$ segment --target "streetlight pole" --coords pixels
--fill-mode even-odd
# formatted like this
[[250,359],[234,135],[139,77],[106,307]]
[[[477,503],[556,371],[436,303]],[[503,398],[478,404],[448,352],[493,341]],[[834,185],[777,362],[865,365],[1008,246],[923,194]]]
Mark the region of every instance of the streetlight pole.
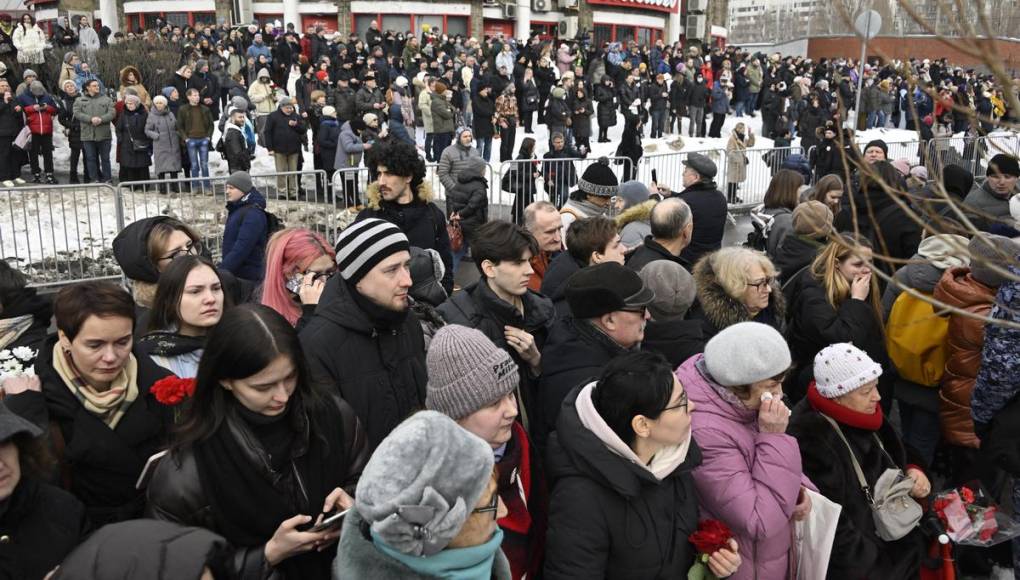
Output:
[[864,70],[867,46],[869,38],[873,36],[872,31],[872,18],[875,13],[871,9],[871,2],[869,0],[868,5],[868,9],[864,18],[864,31],[856,30],[861,37],[862,46],[860,59],[858,65],[858,79],[852,128],[855,130],[859,125],[861,94],[864,77]]

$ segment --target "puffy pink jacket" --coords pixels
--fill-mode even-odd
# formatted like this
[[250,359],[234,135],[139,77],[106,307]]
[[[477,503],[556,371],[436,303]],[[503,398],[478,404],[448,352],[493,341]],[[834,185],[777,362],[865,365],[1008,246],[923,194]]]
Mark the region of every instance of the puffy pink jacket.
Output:
[[700,501],[702,519],[717,519],[728,525],[735,535],[743,562],[731,580],[784,580],[789,576],[791,543],[793,532],[792,514],[802,485],[814,489],[802,472],[799,446],[791,435],[758,432],[757,412],[723,399],[701,362],[704,355],[699,354],[685,361],[675,372],[695,408],[692,419],[693,437],[702,451],[703,461],[693,474]]

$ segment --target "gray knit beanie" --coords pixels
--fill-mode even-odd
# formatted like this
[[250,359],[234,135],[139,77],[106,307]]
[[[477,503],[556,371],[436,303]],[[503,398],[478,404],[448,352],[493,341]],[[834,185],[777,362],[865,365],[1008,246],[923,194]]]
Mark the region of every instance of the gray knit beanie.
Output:
[[489,483],[494,463],[493,451],[485,441],[457,425],[452,419],[438,412],[425,410],[414,414],[399,425],[380,443],[363,471],[356,489],[355,507],[375,535],[388,546],[404,554],[427,557],[439,553],[456,537]]
[[38,77],[37,73],[32,69],[25,69],[23,72],[23,80],[28,78],[30,76],[34,77]]
[[31,94],[37,97],[42,97],[45,93],[45,88],[43,84],[39,81],[33,81],[30,85],[29,89]]
[[[1006,272],[1008,264],[1020,254],[1020,244],[1007,237],[992,234],[980,233],[972,238],[968,245],[968,250],[971,256],[971,277],[990,288],[997,288],[1010,279]],[[997,266],[998,271],[992,267]]]
[[439,329],[432,339],[427,354],[428,383],[427,388],[426,408],[440,412],[456,420],[463,418],[511,393],[519,385],[519,375],[517,365],[506,351],[498,347],[480,331],[460,325],[448,325]]
[[648,188],[642,181],[632,180],[620,184],[618,190],[618,194],[624,201],[623,211],[629,208],[642,203],[648,200],[650,193]]
[[248,101],[242,96],[238,95],[231,98],[230,102],[232,107],[240,110],[246,112],[248,109]]
[[791,366],[791,354],[785,339],[774,327],[765,324],[754,322],[742,322],[727,327],[714,336],[705,346],[704,359],[708,372],[717,383],[727,387],[751,385],[756,382],[768,379],[787,371]]
[[246,194],[254,188],[252,180],[248,172],[242,171],[235,171],[226,180],[225,184],[235,187]]

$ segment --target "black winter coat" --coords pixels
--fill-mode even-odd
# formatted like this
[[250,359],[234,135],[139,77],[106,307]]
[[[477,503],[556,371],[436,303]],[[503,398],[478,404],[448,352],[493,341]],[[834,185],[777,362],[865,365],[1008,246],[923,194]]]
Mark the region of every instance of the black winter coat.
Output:
[[374,449],[390,431],[412,413],[424,408],[426,389],[425,345],[421,326],[415,315],[409,312],[406,319],[395,328],[378,328],[356,301],[346,283],[335,275],[328,283],[313,317],[300,332],[300,338],[313,376],[323,384],[335,386],[341,396],[354,410],[367,433],[369,448]]
[[494,134],[494,128],[492,120],[495,113],[495,100],[490,91],[490,95],[486,97],[476,94],[472,98],[472,123],[474,134],[476,138],[491,138]]
[[560,318],[571,316],[565,293],[567,279],[583,267],[567,252],[562,250],[550,262],[543,277],[540,292],[553,302],[557,314]]
[[417,200],[405,206],[382,200],[379,209],[366,208],[359,213],[355,221],[371,218],[380,218],[395,224],[407,235],[410,245],[418,247],[435,249],[443,260],[446,271],[441,282],[448,295],[452,293],[453,285],[452,262],[452,252],[446,226],[446,219],[442,211],[433,203],[424,203]]
[[692,474],[703,458],[696,442],[692,440],[685,461],[660,481],[645,469],[617,455],[580,422],[575,404],[580,388],[574,388],[564,401],[555,433],[551,436],[547,453],[547,469],[552,488],[546,546],[545,579],[550,580],[568,579],[649,580],[685,578],[697,554],[686,538],[698,527],[698,504]]
[[357,114],[356,99],[356,93],[352,87],[342,88],[337,87],[333,94],[333,104],[337,112],[338,121],[342,124],[343,122],[353,120]]
[[813,378],[812,368],[815,355],[827,345],[842,342],[850,342],[867,353],[870,358],[881,365],[885,371],[879,381],[879,389],[883,407],[891,406],[894,372],[887,355],[882,325],[869,302],[849,298],[843,301],[838,308],[833,308],[826,299],[824,288],[808,269],[796,275],[782,290],[786,299],[788,318],[786,336],[798,377],[797,394],[803,394],[809,381]]
[[[286,115],[278,108],[268,116],[264,129],[264,139],[266,149],[275,153],[288,154],[297,154],[301,152],[304,141],[306,129],[305,123],[296,112],[290,115]],[[293,127],[288,124],[292,120],[298,122]]]
[[[886,578],[917,578],[924,541],[918,528],[898,541],[885,542],[876,535],[871,507],[859,485],[846,446],[829,423],[805,400],[794,407],[787,433],[797,439],[800,448],[804,475],[811,479],[821,494],[842,507],[839,517],[826,577],[831,580],[856,580]],[[840,428],[852,447],[868,483],[872,487],[886,468],[892,467],[884,457],[873,436],[874,432],[841,424]],[[899,438],[888,421],[884,421],[877,433],[883,445],[901,470],[911,463]]]
[[[151,166],[151,141],[144,131],[148,116],[146,112],[140,106],[134,111],[130,111],[126,107],[116,122],[117,139],[119,150],[119,162],[121,166],[131,168],[145,168]],[[146,150],[138,151],[135,147],[145,146]]]
[[586,96],[583,100],[575,98],[571,100],[572,118],[571,130],[575,138],[584,139],[590,138],[592,133],[591,124],[591,117],[594,112],[594,108],[591,98]]
[[621,112],[626,112],[631,106],[635,100],[642,99],[642,91],[639,83],[630,83],[624,82],[618,86],[618,100]]
[[80,95],[77,94],[70,96],[63,92],[55,99],[58,109],[58,121],[67,131],[68,140],[70,145],[80,146],[81,138],[81,126],[79,121],[74,118],[73,109],[74,103]]
[[689,107],[705,109],[707,107],[710,90],[708,86],[704,83],[694,83],[691,87],[687,95],[687,103]]
[[694,227],[690,244],[681,252],[681,257],[693,264],[703,255],[720,249],[727,219],[728,209],[726,198],[713,181],[701,181],[692,185],[674,196],[683,200],[690,206],[694,222]]
[[538,110],[541,98],[537,87],[534,80],[530,80],[521,84],[520,95],[520,112],[525,113],[532,112]]
[[773,260],[774,264],[779,271],[778,275],[780,284],[784,285],[804,268],[809,266],[824,246],[824,241],[820,242],[798,234],[792,233],[783,238]]
[[571,117],[571,111],[566,99],[559,99],[550,97],[548,107],[547,105],[545,116],[545,123],[549,128],[550,134],[554,131],[562,131],[566,128]]
[[478,164],[466,166],[457,176],[457,186],[447,192],[447,210],[449,214],[459,213],[461,227],[464,235],[469,241],[476,229],[488,221],[488,183],[483,173],[485,166]]
[[52,485],[37,482],[29,478],[22,472],[21,481],[5,503],[4,511],[0,518],[0,536],[9,540],[0,543],[0,580],[34,580],[42,578],[51,570],[62,562],[65,556],[87,536],[89,527],[84,507],[80,501],[67,492]]
[[652,262],[658,260],[668,260],[677,263],[689,272],[691,271],[693,266],[687,260],[680,256],[676,256],[671,253],[663,246],[654,240],[653,236],[646,236],[643,244],[639,246],[627,257],[626,266],[636,272],[640,272],[643,267]]
[[[193,447],[180,449],[163,459],[154,472],[147,493],[146,517],[202,528],[215,533],[222,533],[217,521],[217,517],[226,517],[225,513],[218,513],[201,481],[212,474],[200,475],[200,465]],[[353,495],[354,489],[368,459],[369,453],[364,431],[351,407],[334,394],[323,403],[329,410],[325,413],[340,423],[343,434],[342,449],[334,448],[326,457],[315,457],[316,461],[331,460],[342,462],[342,478],[334,484]],[[296,458],[287,463],[290,469],[287,473],[274,472],[265,460],[266,452],[244,419],[235,412],[228,412],[220,429],[228,429],[235,436],[237,447],[242,450],[243,457],[250,462],[285,495],[291,486],[300,484],[302,473]],[[235,546],[230,566],[242,578],[261,578],[267,566],[264,553],[265,543],[253,546]],[[308,448],[307,438],[316,436],[306,431],[304,440],[295,435],[294,447]],[[300,476],[294,482],[293,474]]]
[[138,356],[138,397],[129,407],[115,429],[111,430],[100,418],[88,411],[57,374],[52,363],[53,349],[59,348],[56,336],[50,336],[41,347],[34,369],[42,382],[42,392],[29,391],[6,397],[5,402],[12,411],[48,431],[52,428],[60,428],[59,436],[50,433],[49,438],[63,439],[63,453],[59,453],[58,461],[70,479],[70,491],[85,504],[90,521],[97,527],[110,523],[140,517],[144,506],[144,495],[135,489],[135,484],[148,458],[165,446],[167,433],[173,421],[172,409],[157,402],[149,390],[152,384],[170,372],[153,364],[149,357]]
[[3,309],[0,313],[0,320],[27,315],[33,316],[31,326],[23,332],[20,336],[4,348],[11,349],[21,346],[29,347],[35,350],[39,350],[48,333],[52,315],[52,302],[50,296],[40,296],[35,288],[25,287],[19,290],[14,290],[0,294],[0,303]]
[[615,105],[616,95],[614,87],[603,84],[599,84],[594,87],[593,98],[598,103],[597,112],[597,122],[600,127],[610,127],[615,126],[616,122],[617,110]]
[[224,150],[229,169],[232,171],[249,171],[251,163],[251,157],[248,150],[247,143],[243,130],[235,125],[233,128],[227,128],[223,134]]
[[[914,256],[921,241],[921,229],[896,202],[877,185],[870,190],[856,195],[855,202],[857,213],[857,222],[861,232],[869,238],[876,253],[889,256],[893,258],[905,260]],[[890,275],[894,272],[897,266],[880,259],[877,263]]]
[[16,101],[12,99],[10,103],[5,103],[0,100],[0,138],[7,138],[13,140],[20,132],[24,124],[22,113],[17,112],[13,109],[18,105]]
[[541,446],[546,440],[549,433],[556,428],[557,420],[566,395],[576,386],[586,384],[600,375],[604,367],[614,356],[629,352],[585,320],[576,320],[570,317],[558,318],[550,330],[549,337],[542,351],[542,375],[539,381],[538,395],[542,425],[531,425],[531,435]]
[[672,368],[678,367],[690,357],[703,352],[707,339],[703,336],[702,324],[701,320],[685,320],[676,319],[663,321],[651,320],[646,324],[642,346],[642,350],[660,353],[669,360]]
[[646,86],[647,98],[650,102],[649,111],[665,111],[669,109],[669,89],[664,83],[660,85],[657,81]]
[[340,124],[334,120],[324,119],[320,125],[318,134],[316,139],[319,151],[318,155],[322,161],[323,166],[328,169],[333,169],[335,161],[336,151],[339,142],[340,130]]

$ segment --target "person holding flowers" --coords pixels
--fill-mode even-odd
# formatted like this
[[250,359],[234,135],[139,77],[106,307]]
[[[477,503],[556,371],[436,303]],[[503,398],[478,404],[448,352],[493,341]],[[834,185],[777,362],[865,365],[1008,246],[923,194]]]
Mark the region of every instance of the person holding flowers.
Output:
[[230,301],[224,293],[222,279],[210,259],[198,255],[187,255],[175,259],[160,276],[149,320],[149,332],[138,341],[137,349],[139,353],[149,356],[155,364],[170,371],[178,378],[192,378],[196,376],[208,331],[218,323]]
[[[702,460],[701,450],[691,435],[691,415],[697,408],[663,356],[645,351],[621,355],[609,362],[598,380],[576,388],[565,398],[556,429],[548,441],[548,478],[553,481],[547,534],[545,580],[572,579],[629,579],[686,578],[695,561],[720,579],[735,574],[742,566],[738,543],[730,537],[721,542],[700,542],[697,548],[688,537],[697,530],[699,505],[692,473]],[[697,552],[705,548],[719,548],[707,554]]]
[[148,357],[137,357],[132,352],[135,309],[131,296],[119,286],[106,282],[83,282],[63,288],[56,296],[53,307],[58,333],[42,342],[35,364],[35,376],[23,376],[4,380],[5,402],[10,410],[42,428],[56,455],[61,484],[86,506],[89,519],[94,526],[141,517],[144,506],[144,495],[134,487],[148,458],[164,447],[172,415],[149,391],[151,384],[169,372],[154,365]]
[[[916,525],[899,539],[886,540],[879,536],[869,494],[882,492],[875,485],[888,469],[901,470],[910,484],[909,497],[919,500],[930,496],[931,484],[917,462],[913,461],[893,427],[884,417],[877,385],[884,369],[862,350],[849,343],[836,343],[824,348],[815,356],[813,367],[814,380],[808,385],[807,397],[795,407],[788,428],[799,444],[805,473],[826,498],[842,506],[832,547],[827,576],[829,580],[875,578],[918,578],[925,543],[920,530]],[[861,487],[855,461],[869,488],[868,493]]]
[[[226,311],[217,325],[209,332],[190,400],[186,403],[168,455],[161,460],[148,487],[148,517],[208,529],[225,537],[233,545],[232,572],[242,578],[329,579],[341,522],[321,530],[311,528],[327,513],[345,510],[353,505],[352,495],[368,456],[367,438],[353,410],[335,394],[321,393],[311,382],[296,330],[283,316],[267,306],[247,304]],[[188,396],[183,389],[175,398]]]
[[769,325],[753,322],[743,322],[724,328],[705,345],[704,353],[693,356],[675,370],[676,376],[697,408],[693,415],[693,435],[702,453],[702,463],[693,473],[702,515],[720,520],[733,530],[745,564],[733,575],[735,579],[783,580],[789,575],[794,522],[807,516],[812,506],[804,488],[814,488],[802,473],[800,452],[796,440],[785,432],[791,412],[783,402],[782,382],[791,366],[791,353],[781,334]]

